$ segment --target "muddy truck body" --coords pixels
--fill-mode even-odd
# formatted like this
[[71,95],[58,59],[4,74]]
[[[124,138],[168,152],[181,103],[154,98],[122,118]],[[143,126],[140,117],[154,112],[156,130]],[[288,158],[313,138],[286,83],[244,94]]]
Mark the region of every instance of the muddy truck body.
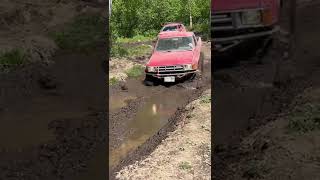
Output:
[[165,82],[174,82],[177,80],[185,78],[194,75],[201,70],[202,65],[202,61],[200,59],[202,41],[200,37],[196,37],[193,32],[175,31],[165,31],[160,33],[159,33],[157,42],[155,46],[149,61],[147,62],[145,71],[146,75],[146,79],[145,82],[153,82],[156,80],[162,80]]
[[212,0],[211,7],[211,30],[214,46],[214,51],[218,52],[222,52],[235,48],[239,45],[246,41],[270,37],[279,29],[277,25],[279,17],[280,0]]

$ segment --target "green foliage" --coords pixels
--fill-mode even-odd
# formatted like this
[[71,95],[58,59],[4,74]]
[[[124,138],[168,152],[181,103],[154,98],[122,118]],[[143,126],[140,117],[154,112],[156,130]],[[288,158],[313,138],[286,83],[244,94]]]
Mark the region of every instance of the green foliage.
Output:
[[179,164],[179,168],[183,170],[190,170],[192,167],[189,162],[182,162]]
[[155,39],[154,36],[147,36],[137,35],[131,38],[118,38],[116,39],[116,43],[131,43],[140,42],[144,42],[151,41]]
[[131,38],[137,35],[151,35],[153,36],[157,34],[162,26],[163,23],[168,22],[179,22],[184,23],[187,27],[190,22],[190,15],[192,16],[192,20],[194,25],[204,24],[209,28],[210,6],[210,1],[206,0],[137,0],[114,0],[112,6],[111,25],[111,33],[117,38],[122,37]]
[[24,64],[26,61],[26,55],[22,50],[18,49],[16,49],[6,52],[0,54],[0,68],[3,69],[10,69],[10,68]]
[[114,43],[111,49],[111,57],[127,57],[129,54],[128,50],[121,44],[120,43],[116,43],[115,45]]
[[133,58],[136,57],[140,57],[146,55],[151,52],[152,48],[150,46],[146,45],[132,45],[132,46],[122,43],[116,43],[112,46],[111,51],[111,57],[119,57],[117,58],[124,57],[129,57]]
[[77,17],[72,23],[68,24],[66,28],[62,31],[56,32],[51,33],[51,35],[57,44],[61,49],[80,50],[85,50],[96,47],[96,44],[102,40],[100,39],[105,39],[105,29],[104,24],[102,18],[98,15],[82,15],[78,17]]
[[200,98],[200,103],[203,104],[207,103],[211,103],[211,95],[205,95]]
[[290,132],[306,133],[307,132],[315,130],[320,129],[320,104],[316,104],[308,103],[304,105],[296,108],[293,113],[289,116],[289,121],[288,128]]
[[137,46],[134,46],[129,48],[128,51],[130,57],[136,57],[143,56],[151,52],[152,48],[147,45],[141,45]]
[[109,80],[109,85],[116,85],[119,81],[114,77],[110,79]]
[[136,78],[142,75],[144,70],[144,67],[140,65],[136,65],[134,66],[128,70],[127,69],[126,73],[129,78]]

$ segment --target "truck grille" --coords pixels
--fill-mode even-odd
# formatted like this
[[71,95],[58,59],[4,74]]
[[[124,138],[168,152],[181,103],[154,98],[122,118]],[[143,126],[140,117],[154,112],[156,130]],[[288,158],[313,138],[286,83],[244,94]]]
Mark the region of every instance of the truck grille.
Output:
[[213,31],[224,30],[234,29],[233,18],[232,13],[228,12],[230,13],[212,13],[212,27]]
[[156,67],[156,71],[160,73],[167,72],[180,72],[184,71],[184,69],[183,65],[177,65],[173,66],[160,66]]

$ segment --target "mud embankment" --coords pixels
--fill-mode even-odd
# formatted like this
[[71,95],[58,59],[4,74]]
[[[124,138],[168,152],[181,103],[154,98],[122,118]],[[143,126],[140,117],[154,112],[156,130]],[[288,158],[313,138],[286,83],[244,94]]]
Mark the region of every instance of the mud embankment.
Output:
[[204,179],[209,179],[211,175],[210,170],[210,165],[211,161],[210,156],[211,152],[210,148],[211,130],[211,96],[211,89],[203,93],[200,98],[188,104],[183,113],[181,121],[177,122],[177,126],[174,131],[169,133],[167,138],[163,139],[151,154],[146,157],[146,159],[136,162],[132,165],[124,167],[117,175],[117,179],[162,179],[160,178],[169,179],[191,179],[195,178]]

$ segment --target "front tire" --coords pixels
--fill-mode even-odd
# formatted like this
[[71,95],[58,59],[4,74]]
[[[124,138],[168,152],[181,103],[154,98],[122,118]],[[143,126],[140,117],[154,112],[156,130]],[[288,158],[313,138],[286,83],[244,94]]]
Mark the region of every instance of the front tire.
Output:
[[149,75],[146,75],[145,77],[144,84],[147,86],[153,86],[154,84],[153,77]]

